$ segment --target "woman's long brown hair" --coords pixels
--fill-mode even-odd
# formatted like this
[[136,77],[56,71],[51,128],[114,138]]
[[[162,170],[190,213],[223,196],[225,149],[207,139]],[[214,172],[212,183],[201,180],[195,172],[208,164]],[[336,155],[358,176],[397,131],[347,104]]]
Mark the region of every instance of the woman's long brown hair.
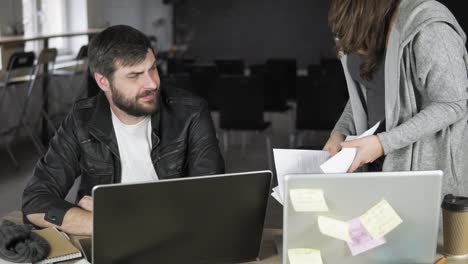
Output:
[[329,16],[329,24],[336,38],[336,46],[337,50],[345,53],[357,52],[362,56],[363,62],[360,69],[362,79],[370,80],[380,61],[383,57],[385,53],[387,37],[391,18],[397,6],[398,0],[332,0]]

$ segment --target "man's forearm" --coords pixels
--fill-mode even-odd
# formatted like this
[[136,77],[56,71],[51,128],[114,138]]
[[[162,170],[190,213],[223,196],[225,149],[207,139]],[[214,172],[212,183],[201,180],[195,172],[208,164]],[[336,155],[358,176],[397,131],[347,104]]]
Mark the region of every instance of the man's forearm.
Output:
[[92,212],[79,208],[75,207],[68,210],[65,215],[61,226],[57,226],[49,222],[44,219],[45,213],[33,214],[27,215],[28,220],[32,223],[38,226],[42,227],[46,227],[55,226],[61,230],[69,234],[78,235],[92,235]]

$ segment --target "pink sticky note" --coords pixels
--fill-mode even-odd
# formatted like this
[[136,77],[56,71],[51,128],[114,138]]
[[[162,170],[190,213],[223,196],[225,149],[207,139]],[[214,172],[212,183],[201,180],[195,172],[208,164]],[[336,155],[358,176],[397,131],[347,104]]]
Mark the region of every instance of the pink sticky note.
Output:
[[386,243],[385,239],[383,237],[377,240],[373,239],[366,229],[362,224],[358,217],[349,222],[349,231],[352,242],[347,244],[349,247],[353,256],[355,256],[362,253]]

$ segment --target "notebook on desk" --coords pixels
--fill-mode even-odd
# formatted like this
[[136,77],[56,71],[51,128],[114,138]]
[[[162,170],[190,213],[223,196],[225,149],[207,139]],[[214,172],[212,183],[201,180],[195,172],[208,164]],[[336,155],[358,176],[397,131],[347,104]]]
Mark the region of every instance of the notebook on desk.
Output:
[[[411,263],[432,264],[435,260],[439,225],[441,198],[442,171],[387,172],[338,174],[316,174],[288,175],[285,179],[285,195],[283,221],[283,264],[289,264],[291,258],[314,258],[319,256],[327,264],[407,264]],[[354,234],[359,236],[356,240]]]
[[92,264],[118,263],[203,263],[207,264],[234,263],[256,260],[259,254],[265,216],[271,181],[271,171],[252,172],[177,179],[146,183],[103,185],[93,188],[94,206],[93,219]]
[[69,260],[80,258],[82,257],[80,250],[75,247],[69,240],[64,233],[62,233],[54,227],[47,228],[35,231],[34,232],[43,238],[49,243],[50,247],[50,251],[46,259],[36,263],[37,264],[55,263],[64,261]]

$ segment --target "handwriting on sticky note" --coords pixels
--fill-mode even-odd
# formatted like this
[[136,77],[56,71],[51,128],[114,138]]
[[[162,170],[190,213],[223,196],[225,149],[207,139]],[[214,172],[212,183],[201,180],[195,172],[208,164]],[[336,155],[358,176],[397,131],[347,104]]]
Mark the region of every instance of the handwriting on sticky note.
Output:
[[351,240],[349,233],[349,224],[346,222],[341,221],[331,218],[323,216],[318,216],[318,223],[320,232],[325,235],[338,239],[350,242]]
[[374,239],[377,239],[383,237],[403,222],[400,217],[386,200],[382,200],[376,205],[370,209],[359,218],[362,223],[367,230]]
[[290,194],[291,202],[296,212],[324,212],[328,211],[328,207],[325,201],[324,194],[322,190],[318,189],[291,189]]
[[322,264],[322,260],[320,251],[315,249],[307,248],[297,248],[293,249],[288,249],[288,254],[289,262],[292,264]]
[[386,243],[385,239],[383,237],[378,239],[373,239],[366,229],[362,224],[358,217],[348,222],[349,226],[349,231],[352,242],[348,242],[348,246],[353,256],[355,256],[359,254],[367,251],[377,247]]

